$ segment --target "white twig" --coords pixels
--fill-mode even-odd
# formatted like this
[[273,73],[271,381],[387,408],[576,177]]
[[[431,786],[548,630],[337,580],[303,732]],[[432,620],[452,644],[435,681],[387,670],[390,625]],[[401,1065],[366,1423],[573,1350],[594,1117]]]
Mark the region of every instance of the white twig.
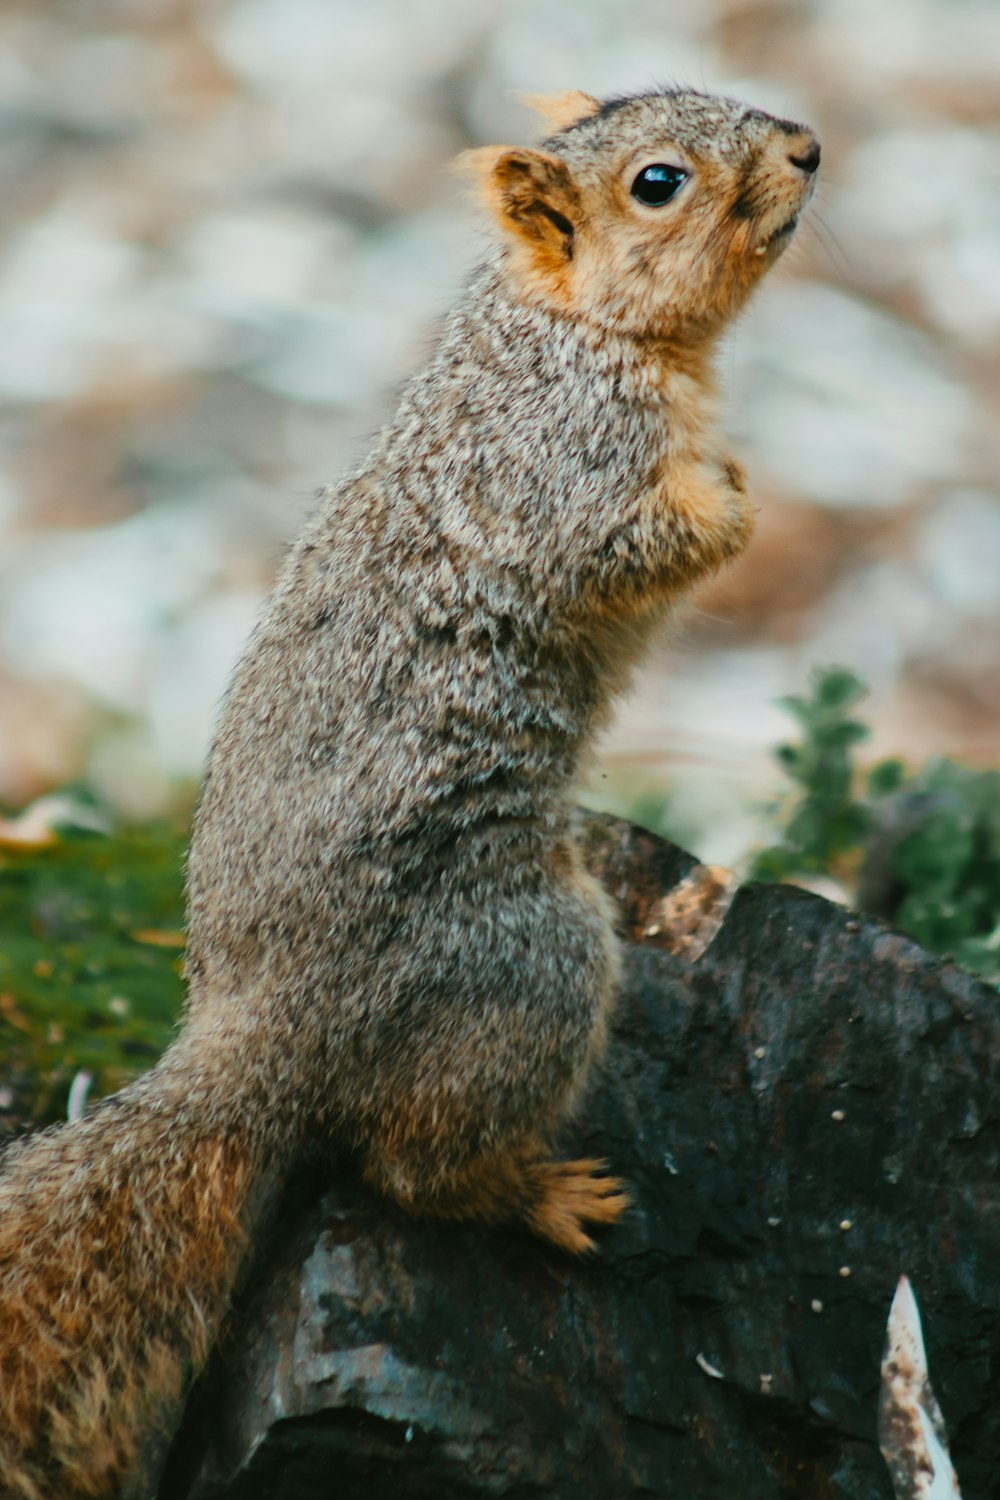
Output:
[[900,1277],[889,1315],[882,1367],[882,1384],[879,1412],[879,1438],[881,1450],[890,1471],[897,1500],[961,1500],[958,1482],[949,1456],[945,1424],[931,1386],[918,1306],[908,1277]]
[[93,1077],[87,1070],[79,1070],[74,1076],[70,1086],[67,1104],[67,1119],[71,1122],[76,1122],[83,1118],[86,1107],[88,1093],[93,1081]]

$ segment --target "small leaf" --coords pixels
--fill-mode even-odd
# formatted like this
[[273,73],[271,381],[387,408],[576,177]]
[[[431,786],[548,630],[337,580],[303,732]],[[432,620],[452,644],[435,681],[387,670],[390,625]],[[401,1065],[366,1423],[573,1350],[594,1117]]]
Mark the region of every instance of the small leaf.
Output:
[[852,706],[867,696],[867,687],[852,673],[846,668],[831,667],[819,670],[814,679],[815,685],[814,695],[817,705],[823,709],[841,711]]
[[868,774],[867,787],[870,794],[877,797],[886,795],[898,790],[902,783],[905,769],[903,760],[896,758],[892,758],[877,763]]
[[846,748],[869,738],[870,732],[867,726],[853,720],[844,720],[822,728],[819,732],[820,740],[832,749]]

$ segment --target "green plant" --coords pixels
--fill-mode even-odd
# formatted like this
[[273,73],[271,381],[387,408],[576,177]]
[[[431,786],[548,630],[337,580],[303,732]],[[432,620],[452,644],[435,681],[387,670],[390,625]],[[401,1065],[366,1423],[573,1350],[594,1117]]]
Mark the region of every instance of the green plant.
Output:
[[778,700],[802,727],[800,740],[780,744],[774,754],[796,790],[780,804],[781,840],[757,855],[752,872],[755,878],[781,880],[804,874],[829,873],[842,878],[856,868],[860,844],[869,826],[869,811],[855,794],[855,747],[868,736],[868,728],[850,713],[866,694],[865,686],[846,669],[832,668],[814,674],[809,696],[790,696]]
[[80,1070],[92,1075],[94,1093],[112,1092],[153,1062],[169,1041],[182,999],[180,968],[183,914],[181,875],[184,836],[178,829],[151,828],[103,834],[68,830],[42,848],[0,847],[0,1072],[6,1080],[31,1075],[31,1118],[41,1122],[63,1112],[70,1081]]
[[930,949],[948,954],[970,969],[1000,981],[1000,771],[977,771],[943,758],[932,762],[899,789],[889,818],[883,818],[890,876],[886,914],[900,927]]
[[901,760],[882,760],[864,776],[856,765],[856,747],[868,737],[867,727],[852,713],[867,693],[863,683],[843,668],[828,668],[814,674],[809,695],[782,700],[801,726],[800,739],[777,747],[776,756],[794,785],[775,810],[780,838],[756,857],[751,872],[756,878],[784,880],[824,874],[838,880],[861,908],[883,917],[930,949],[949,956],[981,975],[1000,981],[1000,771],[969,768],[949,759],[936,759],[909,776]]

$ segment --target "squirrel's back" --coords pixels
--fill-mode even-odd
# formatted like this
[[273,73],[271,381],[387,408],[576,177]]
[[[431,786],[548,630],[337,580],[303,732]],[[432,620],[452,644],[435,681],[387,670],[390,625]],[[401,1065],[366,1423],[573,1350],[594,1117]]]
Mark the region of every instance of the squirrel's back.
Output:
[[551,313],[513,300],[494,265],[475,277],[429,366],[404,389],[399,410],[362,470],[325,498],[292,551],[227,697],[204,791],[190,865],[194,946],[205,906],[218,911],[221,879],[239,904],[251,889],[266,909],[275,908],[274,881],[286,891],[292,866],[301,886],[310,855],[323,854],[321,902],[343,913],[376,860],[398,858],[407,879],[432,851],[437,880],[443,878],[442,843],[461,874],[467,843],[488,831],[515,834],[523,858],[536,831],[564,818],[566,792],[647,634],[647,620],[665,601],[621,610],[609,557],[665,457],[670,435],[664,400],[633,346],[605,339],[595,350],[585,330]]

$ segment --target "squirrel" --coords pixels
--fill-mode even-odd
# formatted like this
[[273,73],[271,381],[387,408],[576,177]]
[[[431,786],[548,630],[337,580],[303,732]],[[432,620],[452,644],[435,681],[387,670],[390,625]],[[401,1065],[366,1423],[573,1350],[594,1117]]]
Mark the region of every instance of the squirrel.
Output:
[[621,969],[614,910],[573,842],[570,797],[584,755],[657,625],[684,591],[745,549],[755,520],[742,469],[720,446],[712,355],[717,339],[789,242],[814,186],[821,148],[810,129],[696,90],[671,90],[602,101],[576,91],[536,102],[551,132],[540,148],[488,147],[464,155],[501,232],[365,462],[321,502],[289,554],[225,699],[196,816],[188,868],[188,1001],[184,1028],[156,1067],[79,1121],[32,1136],[8,1151],[0,1182],[0,1492],[17,1500],[118,1496],[209,1350],[283,1180],[309,1146],[354,1153],[374,1187],[418,1215],[522,1226],[572,1255],[593,1249],[589,1227],[614,1224],[627,1204],[627,1188],[598,1160],[558,1160],[551,1145],[602,1053]]

